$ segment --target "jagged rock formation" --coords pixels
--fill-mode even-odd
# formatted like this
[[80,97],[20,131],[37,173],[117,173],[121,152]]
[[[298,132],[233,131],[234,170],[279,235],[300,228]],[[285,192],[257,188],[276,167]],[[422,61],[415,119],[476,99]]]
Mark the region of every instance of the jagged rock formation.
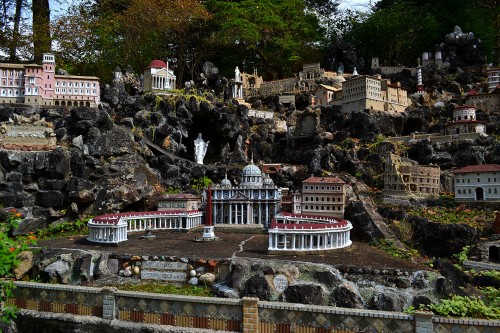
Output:
[[[231,179],[237,178],[241,165],[253,157],[254,162],[279,162],[302,166],[277,172],[277,184],[295,190],[300,187],[300,181],[310,174],[320,175],[324,172],[344,172],[354,175],[369,185],[381,188],[384,154],[398,151],[402,145],[380,141],[380,137],[407,135],[414,132],[439,132],[451,116],[452,108],[410,108],[403,114],[361,111],[348,115],[342,113],[339,107],[323,106],[301,109],[285,109],[276,98],[267,98],[261,102],[274,110],[275,119],[250,118],[246,106],[218,101],[208,92],[205,97],[185,96],[160,97],[150,94],[129,96],[124,82],[120,81],[103,88],[103,108],[64,108],[36,109],[24,106],[0,106],[0,122],[15,117],[29,117],[37,113],[52,125],[59,147],[53,151],[24,153],[4,150],[0,152],[0,201],[7,207],[22,208],[27,218],[18,232],[32,231],[47,224],[88,214],[93,215],[120,210],[153,209],[155,196],[164,189],[170,187],[188,190],[193,179],[205,176],[220,182],[226,171]],[[477,112],[477,119],[486,121],[489,137],[475,140],[434,143],[427,140],[408,141],[407,155],[421,164],[437,163],[444,172],[441,183],[447,192],[453,189],[449,169],[479,163],[500,163],[500,145],[494,137],[500,133],[500,115]],[[206,165],[196,165],[193,158],[193,142],[200,131],[210,143],[204,161]],[[288,129],[286,133],[277,131],[275,120],[286,120]],[[207,75],[211,76],[214,69],[207,63]],[[301,96],[298,96],[296,105],[300,105]]]

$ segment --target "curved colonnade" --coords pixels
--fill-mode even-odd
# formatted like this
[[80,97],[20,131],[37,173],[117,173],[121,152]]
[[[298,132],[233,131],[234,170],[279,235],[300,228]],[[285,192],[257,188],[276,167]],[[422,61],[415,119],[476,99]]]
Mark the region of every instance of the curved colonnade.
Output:
[[274,254],[297,253],[307,254],[310,253],[322,253],[347,247],[351,245],[350,232],[352,225],[349,221],[331,217],[308,215],[285,213],[283,212],[274,217],[269,230],[269,243],[268,252]]
[[127,233],[132,232],[150,230],[180,230],[185,231],[200,226],[204,215],[203,211],[193,210],[194,211],[179,210],[177,211],[162,211],[134,212],[111,214],[103,215],[92,218],[88,221],[89,235],[87,238],[90,242],[116,244],[127,240]]

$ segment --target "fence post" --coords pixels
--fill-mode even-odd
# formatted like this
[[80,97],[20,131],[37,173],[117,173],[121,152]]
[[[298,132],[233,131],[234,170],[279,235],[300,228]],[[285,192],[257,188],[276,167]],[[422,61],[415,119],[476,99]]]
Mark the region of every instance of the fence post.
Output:
[[115,293],[117,289],[113,287],[103,287],[101,293],[102,293],[103,305],[103,318],[111,320],[116,319],[116,310]]
[[259,333],[259,320],[258,303],[259,299],[254,297],[242,297],[243,309],[243,333]]
[[433,333],[433,324],[432,319],[434,314],[430,312],[416,311],[414,315],[415,327],[415,333]]

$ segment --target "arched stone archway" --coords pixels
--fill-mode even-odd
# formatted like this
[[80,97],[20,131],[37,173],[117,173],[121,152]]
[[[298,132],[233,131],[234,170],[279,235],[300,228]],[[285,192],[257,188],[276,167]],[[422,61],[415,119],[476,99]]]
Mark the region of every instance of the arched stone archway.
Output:
[[66,106],[66,102],[64,101],[62,101],[61,104],[61,106]]
[[59,106],[60,105],[59,101],[55,101],[55,106]]
[[493,245],[489,247],[489,252],[488,256],[489,256],[488,260],[494,262],[500,262],[500,248],[497,246]]
[[483,188],[479,187],[475,190],[476,195],[476,199],[477,201],[481,201],[484,200],[484,192]]

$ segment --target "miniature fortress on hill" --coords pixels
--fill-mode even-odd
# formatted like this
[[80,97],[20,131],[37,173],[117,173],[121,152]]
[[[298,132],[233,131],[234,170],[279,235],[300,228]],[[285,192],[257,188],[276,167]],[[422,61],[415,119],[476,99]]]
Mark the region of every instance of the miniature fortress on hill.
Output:
[[89,232],[88,240],[95,243],[118,244],[126,241],[129,232],[145,231],[164,230],[188,231],[201,226],[205,215],[204,236],[196,240],[220,240],[214,233],[214,227],[263,228],[267,229],[269,234],[269,253],[321,253],[351,246],[350,233],[353,224],[343,219],[345,195],[344,182],[336,177],[311,177],[303,182],[303,214],[294,214],[280,211],[281,201],[281,188],[276,187],[271,179],[261,172],[253,162],[243,168],[240,185],[233,186],[227,176],[217,185],[207,191],[206,213],[198,209],[201,197],[188,194],[170,194],[162,196],[158,199],[158,211],[109,214],[95,217],[88,222]]

